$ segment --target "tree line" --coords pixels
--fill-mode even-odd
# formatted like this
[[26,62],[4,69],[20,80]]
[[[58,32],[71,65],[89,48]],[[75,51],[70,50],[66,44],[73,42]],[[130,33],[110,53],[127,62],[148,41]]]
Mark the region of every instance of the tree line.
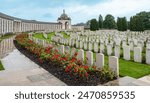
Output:
[[104,21],[102,15],[99,15],[98,21],[97,19],[92,19],[87,22],[87,24],[91,25],[90,26],[90,30],[95,31],[95,30],[104,29],[116,29],[120,31],[125,31],[129,29],[129,30],[134,31],[139,31],[150,30],[150,12],[146,12],[145,11],[138,13],[134,16],[130,17],[130,21],[127,21],[126,17],[118,17],[116,22],[115,19],[113,15],[109,14],[105,16]]

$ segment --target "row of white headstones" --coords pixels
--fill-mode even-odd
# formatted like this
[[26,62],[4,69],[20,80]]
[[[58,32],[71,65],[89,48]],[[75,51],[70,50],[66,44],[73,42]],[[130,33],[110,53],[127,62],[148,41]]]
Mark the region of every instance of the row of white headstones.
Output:
[[[96,61],[94,61],[93,56],[93,52],[91,51],[86,51],[87,65],[94,65],[98,68],[96,69],[100,69],[104,68],[104,54],[100,53],[96,53]],[[76,51],[77,52],[79,53],[78,54],[77,59],[81,61],[82,62],[84,62],[84,50],[82,49],[80,49],[77,51],[77,49],[76,48],[72,48],[68,46],[60,45],[55,45],[54,49],[57,49],[60,53],[65,54],[67,53],[71,54],[72,57]],[[118,57],[113,56],[109,56],[109,62],[108,60],[109,68],[112,70],[116,76],[117,77],[119,77],[119,64]],[[41,45],[45,47],[49,46],[51,44],[48,41],[36,38],[32,37],[34,36],[29,36],[29,38],[39,45]]]
[[[123,58],[126,60],[131,60],[131,51],[133,51],[134,55],[134,61],[137,62],[141,63],[142,62],[142,51],[147,51],[143,53],[144,54],[145,54],[146,63],[149,64],[150,64],[150,34],[143,32],[145,33],[135,32],[122,32],[114,34],[108,34],[108,32],[104,32],[101,34],[90,34],[84,33],[84,35],[80,35],[80,33],[73,34],[72,33],[71,38],[67,39],[60,37],[59,39],[57,35],[57,37],[53,37],[52,40],[56,42],[64,45],[73,46],[77,48],[83,49],[87,51],[92,51],[92,50],[96,53],[101,52],[99,53],[104,53],[106,48],[108,56],[113,55],[119,58],[120,58],[120,49],[123,49]],[[144,42],[145,44],[146,42],[146,48],[145,46]],[[113,53],[114,51],[114,55]]]

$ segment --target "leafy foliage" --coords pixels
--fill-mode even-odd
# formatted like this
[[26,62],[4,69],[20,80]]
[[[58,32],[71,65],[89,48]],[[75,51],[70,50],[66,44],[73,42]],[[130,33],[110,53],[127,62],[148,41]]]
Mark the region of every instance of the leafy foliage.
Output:
[[127,22],[126,17],[120,18],[118,16],[117,21],[117,29],[120,31],[126,31],[127,29]]
[[116,27],[116,23],[114,17],[110,14],[108,14],[108,16],[107,14],[103,23],[103,27],[106,29],[115,29]]
[[100,29],[99,28],[98,23],[96,19],[92,19],[90,22],[90,30],[93,31]]

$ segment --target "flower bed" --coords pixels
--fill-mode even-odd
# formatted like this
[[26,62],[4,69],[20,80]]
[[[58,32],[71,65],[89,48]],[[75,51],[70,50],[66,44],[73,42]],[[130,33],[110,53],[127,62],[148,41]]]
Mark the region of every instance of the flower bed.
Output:
[[45,48],[34,43],[33,41],[29,40],[28,35],[26,34],[21,34],[23,35],[19,35],[16,37],[16,41],[14,41],[16,47],[25,55],[33,61],[45,69],[58,78],[64,82],[68,85],[96,85],[105,83],[111,80],[115,79],[115,77],[113,73],[108,69],[97,70],[95,66],[88,66],[82,63],[81,61],[77,60],[77,52],[72,56],[70,56],[70,54],[65,53],[65,55],[62,54],[57,51],[59,50],[53,49],[53,46],[48,46],[50,47]]

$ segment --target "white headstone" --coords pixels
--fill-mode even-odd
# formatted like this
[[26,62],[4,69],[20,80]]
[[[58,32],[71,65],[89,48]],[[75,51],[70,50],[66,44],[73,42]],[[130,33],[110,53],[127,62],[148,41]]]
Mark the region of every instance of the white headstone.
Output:
[[89,44],[89,49],[87,50],[92,51],[93,47],[93,45],[90,41]]
[[98,53],[98,43],[96,41],[94,44],[94,52]]
[[69,54],[70,54],[70,47],[69,46],[65,46],[65,52]]
[[148,47],[146,50],[146,63],[150,65],[150,49]]
[[98,67],[96,68],[102,69],[104,66],[104,54],[100,53],[96,53],[96,60],[95,65]]
[[126,60],[130,60],[130,47],[128,46],[124,46],[123,51],[123,58]]
[[80,41],[76,40],[76,48],[80,47],[79,46],[79,42]]
[[87,50],[87,42],[84,42],[84,50]]
[[112,55],[112,47],[109,43],[107,46],[107,54],[108,56]]
[[115,56],[119,58],[120,58],[120,46],[116,45],[115,48]]
[[72,48],[71,52],[71,56],[73,56],[75,54],[76,50],[75,48]]
[[104,53],[105,47],[105,46],[102,42],[100,45],[100,53]]
[[110,56],[109,59],[109,68],[114,72],[117,77],[119,77],[119,63],[118,58],[114,56]]
[[130,41],[129,46],[130,46],[130,50],[133,51],[134,49],[134,42],[132,41]]
[[77,55],[78,61],[79,59],[82,63],[84,60],[84,50],[80,49],[79,51],[78,49],[78,57]]
[[87,64],[89,65],[93,65],[93,52],[89,51],[86,52]]
[[84,48],[83,47],[83,43],[84,42],[80,41],[80,49]]
[[134,61],[137,62],[141,63],[142,61],[142,52],[140,47],[135,47],[134,50]]
[[64,54],[64,45],[61,45],[60,48],[62,54]]

